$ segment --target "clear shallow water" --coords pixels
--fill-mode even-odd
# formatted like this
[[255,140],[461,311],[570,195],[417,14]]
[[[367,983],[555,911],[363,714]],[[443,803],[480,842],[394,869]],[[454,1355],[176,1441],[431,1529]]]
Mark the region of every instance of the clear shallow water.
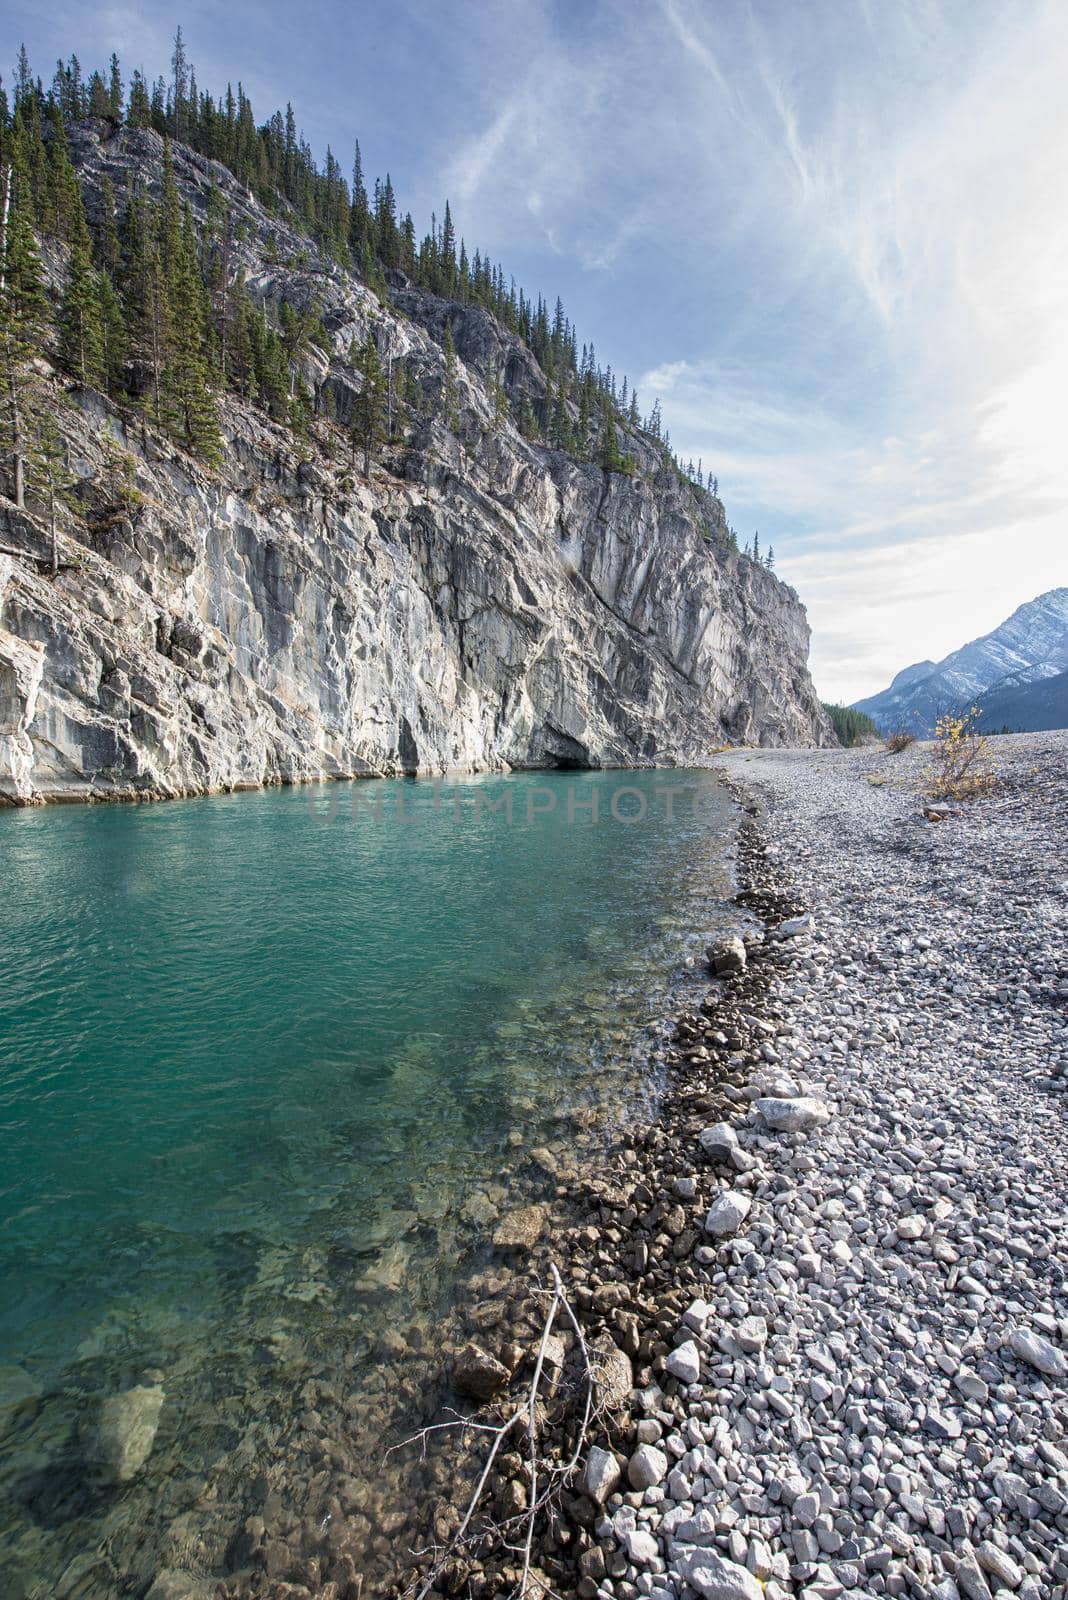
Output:
[[[141,1593],[161,1564],[222,1573],[240,1562],[219,1532],[193,1552],[167,1544],[176,1519],[214,1516],[220,1527],[264,1497],[223,1483],[229,1452],[274,1460],[295,1377],[376,1383],[382,1332],[402,1315],[432,1324],[487,1245],[487,1212],[534,1145],[566,1143],[570,1117],[585,1104],[625,1111],[649,1086],[637,1071],[633,1029],[656,1019],[667,982],[722,918],[732,811],[707,774],[562,773],[279,790],[148,807],[57,808],[0,815],[0,1553],[15,1595]],[[123,1487],[93,1481],[86,1438],[101,1397],[149,1381],[166,1391],[157,1444],[142,1473]],[[599,821],[581,805],[598,792]]]

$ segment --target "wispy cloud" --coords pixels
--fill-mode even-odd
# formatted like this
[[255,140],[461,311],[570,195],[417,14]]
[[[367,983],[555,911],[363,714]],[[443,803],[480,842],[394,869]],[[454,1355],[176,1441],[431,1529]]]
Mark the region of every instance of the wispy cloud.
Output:
[[[784,523],[780,565],[811,606],[815,670],[827,690],[850,698],[872,689],[913,655],[944,651],[1039,589],[1064,580],[1068,468],[1058,398],[1068,357],[1068,129],[1059,107],[1068,57],[1068,16],[1060,6],[1029,6],[1011,33],[976,28],[960,43],[947,7],[904,6],[889,40],[880,12],[871,24],[903,80],[889,100],[873,93],[878,73],[865,55],[857,66],[831,57],[822,112],[804,82],[790,89],[784,37],[764,34],[751,55],[754,80],[768,100],[768,123],[793,169],[791,201],[767,221],[767,233],[802,264],[786,275],[815,295],[826,327],[835,326],[834,295],[859,288],[870,312],[852,298],[850,338],[834,357],[849,360],[849,346],[871,374],[871,388],[843,405],[837,382],[822,386],[804,362],[735,350],[731,368],[711,358],[668,363],[640,380],[661,392],[677,446],[714,463],[729,503],[768,538]],[[932,33],[941,40],[943,74],[932,76],[910,52],[930,47]]]
[[[729,512],[745,537],[758,527],[811,608],[816,675],[827,692],[851,698],[873,689],[909,656],[942,650],[992,622],[991,597],[1006,608],[1061,579],[1057,517],[1068,502],[1068,453],[1061,447],[1059,394],[1068,361],[1068,126],[1059,108],[1068,67],[1068,12],[1053,0],[1027,0],[1009,13],[997,0],[901,0],[896,6],[845,8],[829,2],[762,12],[741,1],[711,10],[687,0],[663,0],[651,9],[604,5],[596,55],[579,57],[566,31],[547,29],[503,116],[460,150],[454,164],[472,208],[505,206],[512,229],[537,229],[548,248],[590,270],[612,269],[614,294],[645,273],[658,287],[644,314],[661,336],[661,356],[637,381],[647,404],[658,391],[675,447],[716,470]],[[1014,549],[1012,585],[1006,590],[1005,541]]]

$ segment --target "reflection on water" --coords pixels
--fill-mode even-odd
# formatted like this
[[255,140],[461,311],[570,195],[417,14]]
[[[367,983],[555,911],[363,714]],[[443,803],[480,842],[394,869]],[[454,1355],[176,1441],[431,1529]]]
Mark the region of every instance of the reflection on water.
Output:
[[[140,808],[71,808],[0,815],[0,1112],[3,1293],[0,1306],[0,1558],[11,1597],[141,1595],[162,1569],[251,1587],[265,1574],[302,1580],[384,1567],[404,1529],[382,1479],[382,1434],[438,1394],[440,1322],[461,1283],[487,1266],[492,1220],[514,1187],[547,1185],[533,1148],[574,1149],[574,1114],[589,1105],[619,1118],[649,1089],[635,1032],[656,1019],[666,981],[715,926],[728,891],[729,803],[707,774],[566,774],[457,780],[454,792],[413,780],[270,792]],[[599,820],[569,804],[598,794]],[[492,1265],[478,1292],[491,1300],[497,1286]]]

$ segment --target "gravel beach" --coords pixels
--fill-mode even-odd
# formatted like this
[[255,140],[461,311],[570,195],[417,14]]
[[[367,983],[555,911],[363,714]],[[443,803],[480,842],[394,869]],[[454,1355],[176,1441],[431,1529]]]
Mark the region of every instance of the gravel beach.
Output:
[[[722,770],[756,810],[741,857],[748,899],[774,927],[739,927],[746,944],[718,953],[722,976],[699,1013],[680,1019],[665,1119],[618,1158],[621,1196],[590,1186],[590,1209],[601,1199],[602,1243],[582,1251],[593,1230],[572,1234],[571,1279],[585,1316],[595,1313],[635,1357],[635,1418],[589,1463],[584,1486],[598,1508],[591,1520],[577,1500],[579,1594],[625,1600],[745,1600],[872,1595],[1059,1600],[1068,1593],[1068,967],[1068,733],[1046,733],[993,740],[998,791],[940,822],[926,821],[916,785],[930,751],[735,751],[721,758]],[[633,1259],[631,1306],[612,1310],[612,1289]]]

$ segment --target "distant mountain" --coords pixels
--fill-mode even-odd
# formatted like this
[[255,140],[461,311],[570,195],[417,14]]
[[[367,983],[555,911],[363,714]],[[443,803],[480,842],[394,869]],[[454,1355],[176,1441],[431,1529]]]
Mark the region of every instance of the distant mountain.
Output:
[[905,689],[908,685],[929,674],[936,669],[936,663],[930,659],[902,669],[894,678],[890,687],[890,692],[899,692]]
[[1061,672],[1052,677],[1040,679],[1020,686],[986,693],[981,702],[982,714],[980,724],[983,731],[1000,732],[1007,728],[1011,732],[1039,731],[1054,728],[1068,728],[1068,672]]
[[[1068,725],[1061,698],[1056,693],[1033,695],[1029,691],[1068,672],[1068,587],[1056,588],[1019,607],[1002,625],[936,663],[927,661],[902,669],[885,692],[855,702],[855,709],[867,713],[883,733],[905,728],[921,736],[932,734],[937,717],[979,704],[984,713],[984,726],[1038,729]],[[1004,714],[989,709],[1003,697],[1019,690],[1021,699],[1006,702],[1009,708]],[[1036,717],[1054,720],[1021,720]]]

